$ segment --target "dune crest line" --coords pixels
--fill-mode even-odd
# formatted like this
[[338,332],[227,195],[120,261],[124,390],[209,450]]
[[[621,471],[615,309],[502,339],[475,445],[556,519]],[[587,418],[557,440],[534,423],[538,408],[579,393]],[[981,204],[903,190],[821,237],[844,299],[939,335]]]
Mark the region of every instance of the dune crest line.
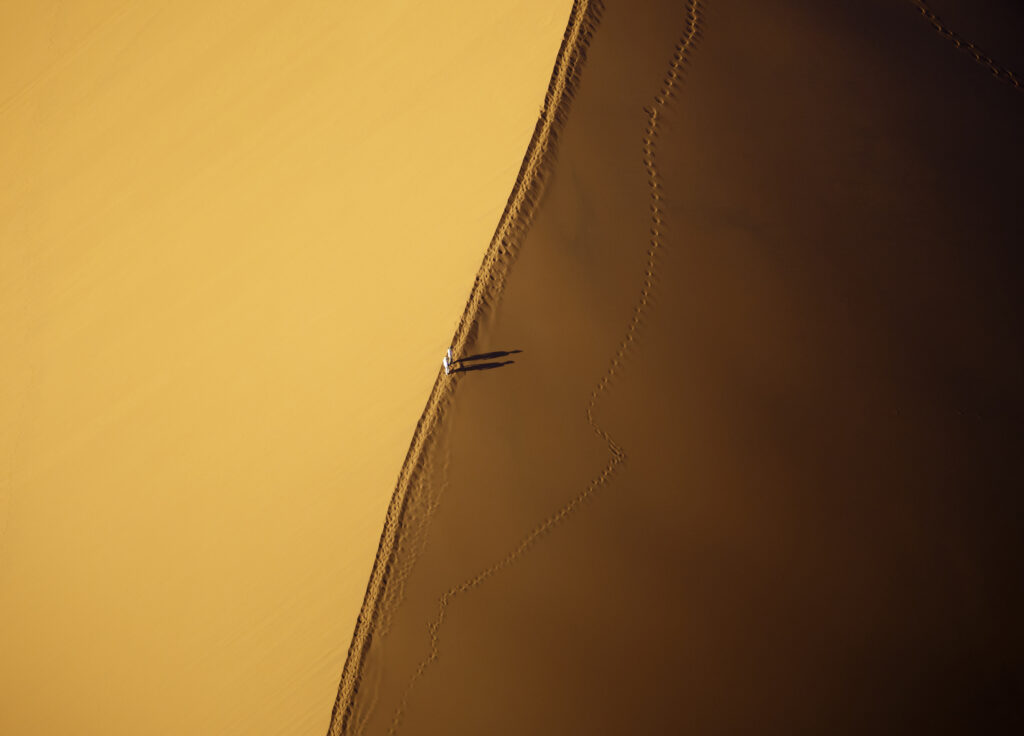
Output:
[[929,22],[937,32],[955,46],[971,56],[975,61],[988,69],[995,77],[1005,80],[1019,91],[1024,92],[1024,81],[1011,70],[998,64],[973,43],[963,38],[947,27],[939,17],[931,9],[924,0],[909,0]]
[[660,116],[678,83],[702,28],[702,0],[688,0],[685,30],[676,47],[661,87],[651,105],[647,106],[648,123],[642,139],[643,161],[647,173],[651,199],[651,231],[646,256],[646,270],[638,302],[634,308],[631,320],[606,372],[592,392],[586,408],[587,421],[595,433],[606,443],[611,454],[609,462],[587,486],[567,503],[537,525],[508,554],[479,573],[447,591],[440,597],[436,616],[429,626],[430,652],[412,675],[394,715],[388,734],[393,736],[397,733],[411,694],[417,682],[439,655],[440,631],[453,598],[472,590],[519,559],[542,537],[554,529],[611,479],[617,469],[627,458],[626,452],[593,417],[597,403],[619,371],[630,349],[636,341],[644,314],[648,310],[662,234],[663,216],[660,179],[655,162],[655,144]]
[[[511,194],[483,259],[452,341],[454,353],[460,355],[475,333],[477,322],[504,280],[504,273],[531,219],[553,161],[558,132],[565,119],[585,56],[586,48],[599,20],[600,0],[574,0],[567,25],[536,126]],[[348,732],[369,646],[378,623],[393,565],[397,541],[405,520],[411,481],[422,468],[424,449],[459,375],[446,376],[439,371],[425,408],[418,422],[385,517],[384,527],[342,674],[328,729],[328,736],[339,736]]]
[[[430,527],[428,521],[438,506],[448,484],[448,471],[450,464],[450,450],[444,439],[439,439],[443,460],[439,468],[435,468],[435,462],[429,446],[425,448],[423,465],[410,486],[408,501],[401,531],[396,537],[394,557],[396,564],[392,567],[388,582],[383,591],[381,604],[375,627],[375,637],[385,641],[390,631],[392,613],[404,597],[405,585],[426,542]],[[356,736],[365,732],[379,698],[381,674],[379,670],[365,676],[361,682],[359,706],[355,708],[352,718],[347,730]],[[433,486],[435,470],[439,472],[440,478],[435,489]]]

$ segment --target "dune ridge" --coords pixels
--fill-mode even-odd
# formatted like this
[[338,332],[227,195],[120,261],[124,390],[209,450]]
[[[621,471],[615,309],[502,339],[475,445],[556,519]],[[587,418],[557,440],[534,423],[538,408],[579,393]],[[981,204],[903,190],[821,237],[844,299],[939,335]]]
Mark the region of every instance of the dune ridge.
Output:
[[[586,47],[599,21],[601,0],[575,0],[535,130],[507,204],[483,259],[452,341],[452,349],[457,356],[472,339],[478,320],[500,289],[505,271],[514,255],[517,238],[526,230],[553,161],[559,127],[564,122],[586,53]],[[363,664],[369,643],[380,620],[382,605],[392,572],[393,561],[399,535],[405,533],[409,491],[417,473],[422,470],[421,459],[442,408],[458,375],[446,376],[440,370],[424,410],[418,423],[385,517],[384,528],[341,678],[328,729],[329,736],[344,734],[351,720],[353,699],[360,685]]]
[[1009,83],[1020,92],[1024,92],[1024,81],[1011,70],[997,63],[972,42],[963,38],[949,28],[924,0],[909,0],[928,21],[939,34],[959,49],[970,55],[975,61],[985,67],[996,77]]
[[[440,469],[440,482],[432,483],[435,465],[431,451],[432,442],[425,443],[422,453],[423,460],[406,493],[402,526],[396,536],[391,554],[392,562],[388,579],[381,593],[381,599],[373,632],[376,637],[386,638],[390,632],[394,611],[405,596],[406,583],[429,536],[429,520],[437,509],[449,483],[450,452],[443,438],[438,438],[436,432],[444,430],[443,424],[435,430],[434,441],[440,441],[444,454]],[[354,734],[363,734],[379,699],[380,683],[380,672],[376,671],[368,683],[363,677],[360,684],[363,699],[367,704],[360,715],[355,713],[350,730]]]
[[660,205],[660,178],[655,161],[659,115],[666,106],[682,76],[702,27],[701,0],[688,0],[686,11],[686,28],[676,47],[659,91],[647,109],[648,123],[643,136],[643,163],[648,174],[651,202],[651,236],[647,251],[644,278],[631,320],[606,372],[592,392],[586,408],[587,421],[594,432],[606,443],[611,456],[609,462],[587,486],[567,503],[539,523],[505,556],[472,577],[446,591],[438,601],[437,612],[429,627],[430,642],[428,655],[415,670],[396,709],[388,732],[389,736],[396,734],[411,693],[419,679],[437,658],[440,650],[440,631],[452,598],[471,591],[518,560],[542,537],[556,528],[611,479],[620,465],[626,461],[627,453],[594,417],[596,406],[623,365],[631,348],[638,339],[643,317],[650,305],[658,252],[662,246],[661,233],[663,211]]

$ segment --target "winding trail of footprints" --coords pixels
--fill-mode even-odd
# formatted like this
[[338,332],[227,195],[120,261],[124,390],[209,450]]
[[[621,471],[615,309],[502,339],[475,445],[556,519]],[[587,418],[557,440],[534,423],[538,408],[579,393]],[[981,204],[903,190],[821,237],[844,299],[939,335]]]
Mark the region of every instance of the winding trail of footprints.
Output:
[[649,119],[642,140],[643,160],[650,190],[651,230],[646,256],[646,271],[639,299],[626,332],[618,347],[606,372],[591,394],[586,410],[587,420],[594,432],[605,441],[611,454],[609,462],[595,478],[575,497],[532,529],[508,554],[482,571],[445,592],[438,601],[437,614],[429,626],[429,653],[414,672],[396,709],[388,732],[389,736],[397,733],[411,694],[419,680],[439,655],[440,631],[452,599],[471,591],[518,560],[542,537],[556,528],[607,482],[626,459],[626,452],[597,421],[594,416],[596,405],[622,366],[632,345],[636,342],[642,319],[649,306],[658,254],[662,244],[663,211],[660,178],[656,167],[655,152],[659,121],[688,61],[691,50],[700,33],[702,16],[702,3],[698,0],[688,0],[685,31],[677,44],[660,90],[646,110]]
[[985,67],[996,77],[1009,83],[1019,91],[1024,92],[1024,81],[1011,70],[998,64],[973,43],[961,37],[946,26],[943,22],[931,9],[924,0],[909,0],[940,35],[959,49],[970,55],[975,61]]

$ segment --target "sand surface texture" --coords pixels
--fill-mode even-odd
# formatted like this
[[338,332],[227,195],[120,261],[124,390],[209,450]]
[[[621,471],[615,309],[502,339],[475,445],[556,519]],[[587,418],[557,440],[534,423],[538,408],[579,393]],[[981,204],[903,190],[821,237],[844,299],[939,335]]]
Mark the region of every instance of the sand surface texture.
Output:
[[1014,2],[757,0],[610,0],[575,5],[589,20],[582,62],[523,226],[479,277],[482,305],[459,330],[458,373],[438,381],[402,477],[363,614],[370,622],[353,644],[331,733],[362,734],[944,733],[1013,732],[1022,725],[1024,518],[1024,369],[1020,175],[1024,163],[1023,14]]
[[387,509],[411,436],[529,142],[570,9],[569,1],[343,2],[134,1],[0,2],[0,641],[0,735],[80,734],[323,734]]

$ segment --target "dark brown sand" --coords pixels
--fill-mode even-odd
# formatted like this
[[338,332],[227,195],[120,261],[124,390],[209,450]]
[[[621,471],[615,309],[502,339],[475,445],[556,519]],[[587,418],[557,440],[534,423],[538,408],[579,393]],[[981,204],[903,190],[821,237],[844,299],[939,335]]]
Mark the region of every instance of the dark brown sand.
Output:
[[609,0],[601,10],[579,3],[594,27],[583,64],[543,153],[538,204],[512,213],[519,226],[495,241],[456,341],[460,372],[439,379],[401,480],[331,727],[347,734],[1020,733],[1024,669],[1024,477],[1021,174],[1024,164],[1022,13],[1012,2],[759,0]]

